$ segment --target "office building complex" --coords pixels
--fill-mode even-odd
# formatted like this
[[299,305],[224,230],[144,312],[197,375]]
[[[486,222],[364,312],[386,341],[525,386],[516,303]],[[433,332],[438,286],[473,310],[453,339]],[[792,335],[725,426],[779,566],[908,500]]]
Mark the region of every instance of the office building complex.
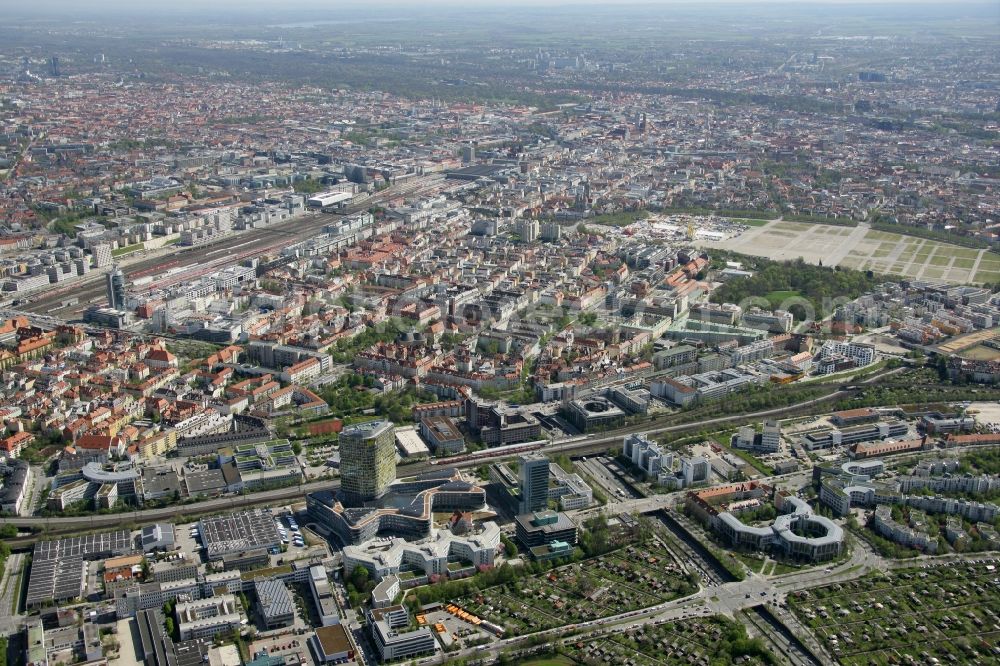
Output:
[[[844,533],[841,527],[828,518],[813,513],[811,507],[801,499],[784,491],[776,491],[768,485],[751,482],[687,493],[686,507],[688,511],[722,536],[728,543],[737,548],[747,548],[768,551],[791,558],[809,561],[821,561],[831,559],[839,555],[844,545]],[[745,524],[737,517],[741,513],[759,507],[770,498],[780,515],[769,525],[755,526]]]
[[373,644],[383,662],[405,659],[424,654],[434,654],[437,645],[430,629],[426,627],[408,630],[410,624],[409,615],[404,607],[398,605],[380,609],[373,609],[368,612],[368,625],[371,631]]
[[214,597],[181,603],[176,606],[179,633],[182,641],[194,638],[214,637],[218,634],[226,632],[241,625],[243,618],[242,613],[235,597],[229,593]]
[[769,420],[764,422],[762,433],[756,433],[754,426],[744,426],[733,436],[731,444],[736,448],[762,453],[776,453],[780,451],[780,427],[777,421]]
[[455,469],[445,468],[400,481],[392,485],[381,501],[366,507],[346,507],[333,493],[326,491],[311,493],[306,498],[310,517],[331,530],[345,543],[360,544],[375,538],[379,533],[396,535],[413,539],[423,538],[431,535],[433,530],[433,512],[480,511],[485,504],[486,494],[483,488],[470,483]]

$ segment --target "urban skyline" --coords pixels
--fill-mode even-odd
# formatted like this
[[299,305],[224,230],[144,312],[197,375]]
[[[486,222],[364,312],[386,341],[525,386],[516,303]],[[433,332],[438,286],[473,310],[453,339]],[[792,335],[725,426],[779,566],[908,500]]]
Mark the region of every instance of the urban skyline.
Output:
[[1000,653],[1000,310],[1000,23],[996,2],[451,2],[138,3],[46,1],[6,8],[0,38],[0,540],[0,664],[323,666],[330,664],[552,665],[993,663]]

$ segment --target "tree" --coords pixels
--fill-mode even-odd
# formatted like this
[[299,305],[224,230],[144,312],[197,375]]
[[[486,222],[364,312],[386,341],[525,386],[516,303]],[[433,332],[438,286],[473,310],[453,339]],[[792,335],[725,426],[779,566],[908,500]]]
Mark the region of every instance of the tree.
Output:
[[509,558],[514,558],[517,554],[517,548],[516,544],[505,535],[501,535],[501,540],[504,546],[506,555]]
[[176,640],[179,637],[176,632],[175,620],[171,617],[167,617],[165,620],[165,627],[166,633]]
[[350,581],[357,590],[361,591],[365,589],[369,580],[369,572],[364,566],[357,565],[351,573],[350,577]]

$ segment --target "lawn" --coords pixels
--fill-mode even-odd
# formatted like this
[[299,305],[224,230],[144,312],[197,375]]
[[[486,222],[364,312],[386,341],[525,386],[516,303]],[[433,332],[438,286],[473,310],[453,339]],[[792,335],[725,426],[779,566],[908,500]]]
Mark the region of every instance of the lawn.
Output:
[[560,655],[558,656],[545,658],[533,659],[517,662],[519,666],[574,666],[579,663],[566,656]]
[[773,469],[767,466],[749,452],[743,450],[730,447],[723,444],[721,446],[731,453],[735,455],[743,460],[753,467],[760,473],[765,476],[769,476],[774,473]]
[[968,259],[974,259],[978,257],[981,251],[980,250],[965,248],[949,248],[949,254],[957,258]]
[[752,571],[756,573],[760,573],[766,559],[761,555],[756,555],[745,553],[734,553],[734,557],[740,561]]
[[612,213],[597,215],[591,218],[582,220],[586,224],[592,223],[594,224],[610,226],[627,226],[635,222],[643,220],[649,217],[649,212],[644,210],[630,212]]
[[990,256],[984,256],[980,261],[979,268],[991,271],[1000,271],[1000,260],[995,259]]
[[773,225],[769,227],[769,231],[774,230],[778,230],[790,232],[794,232],[795,234],[799,234],[810,231],[811,229],[810,225],[806,224],[783,221],[774,223]]
[[786,259],[798,255],[810,263],[826,262],[830,254],[840,246],[849,251],[838,264],[843,267],[913,277],[928,269],[922,276],[931,279],[946,279],[950,282],[963,283],[970,281],[969,273],[982,253],[981,271],[987,271],[989,275],[980,274],[975,276],[977,282],[993,282],[998,280],[993,274],[1000,273],[1000,256],[983,254],[981,250],[965,247],[939,240],[924,239],[883,230],[871,230],[859,241],[846,242],[846,237],[852,234],[852,228],[836,228],[813,224],[802,224],[787,219],[774,222],[750,234],[741,242],[739,237],[725,241],[721,246],[736,252],[778,259]]
[[761,227],[766,225],[772,221],[766,220],[743,218],[738,218],[739,223],[752,227]]
[[117,257],[132,253],[141,250],[146,246],[142,242],[134,244],[112,250],[112,256]]

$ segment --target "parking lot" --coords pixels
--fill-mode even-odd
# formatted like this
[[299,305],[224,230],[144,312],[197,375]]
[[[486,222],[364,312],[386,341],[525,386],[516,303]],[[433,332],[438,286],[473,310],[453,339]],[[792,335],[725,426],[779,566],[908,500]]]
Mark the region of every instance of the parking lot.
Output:
[[461,619],[443,609],[418,616],[418,623],[422,617],[425,626],[427,626],[438,635],[437,625],[443,626],[450,641],[454,641],[464,647],[490,642],[496,639],[495,635],[472,623]]
[[253,641],[250,646],[251,654],[256,654],[264,650],[269,656],[286,658],[291,657],[298,657],[301,663],[312,663],[312,658],[307,643],[307,635],[298,634],[293,631],[286,631],[278,635],[273,635]]
[[632,499],[638,496],[629,486],[623,483],[623,479],[628,479],[628,475],[619,462],[607,456],[602,455],[581,460],[576,463],[577,468],[596,483],[609,499]]

